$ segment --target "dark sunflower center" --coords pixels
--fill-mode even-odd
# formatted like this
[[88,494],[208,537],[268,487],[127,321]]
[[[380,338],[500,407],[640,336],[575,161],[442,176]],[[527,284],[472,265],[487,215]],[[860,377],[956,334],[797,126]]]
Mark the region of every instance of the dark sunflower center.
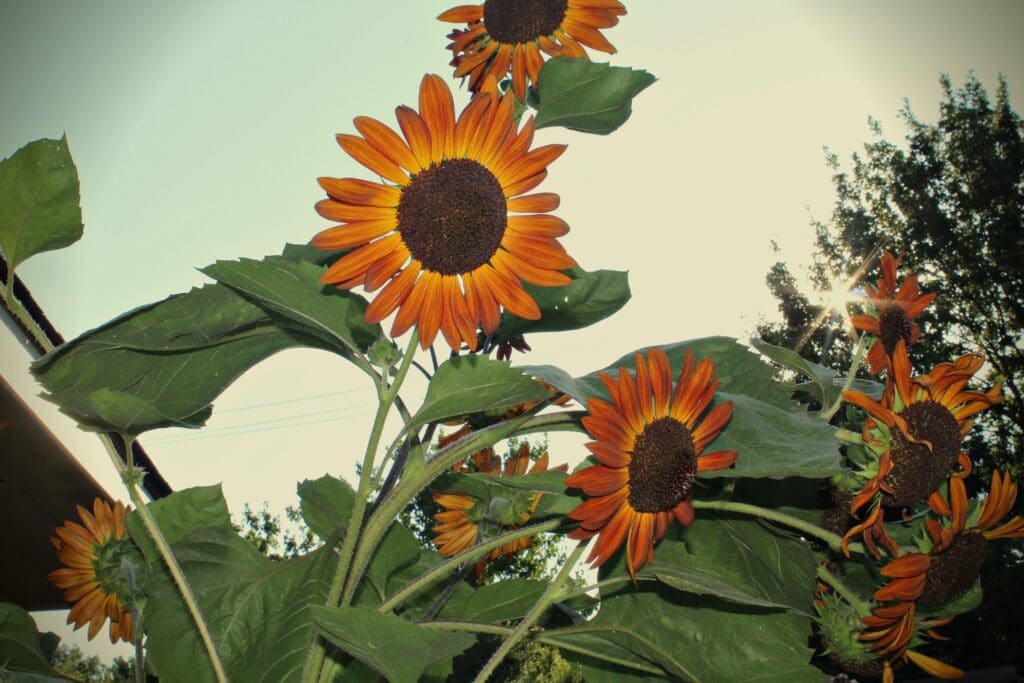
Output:
[[901,414],[907,420],[909,433],[915,438],[929,441],[933,445],[930,452],[924,443],[909,443],[898,429],[893,429],[891,451],[893,468],[885,480],[893,489],[893,494],[885,493],[882,503],[889,507],[904,507],[924,499],[939,487],[952,471],[960,451],[961,437],[957,420],[947,408],[933,401],[925,401],[908,406]]
[[903,308],[897,304],[886,305],[879,318],[880,336],[886,354],[892,356],[897,343],[901,339],[909,346],[912,334],[912,321]]
[[937,607],[961,596],[973,587],[986,556],[987,540],[980,533],[969,533],[956,536],[947,550],[933,557],[927,573],[923,591],[918,601],[922,605],[928,607]]
[[443,160],[414,175],[402,192],[397,211],[398,229],[411,254],[429,270],[447,275],[470,272],[488,261],[500,245],[507,223],[507,207],[500,183],[492,173],[478,162],[468,159]]
[[542,36],[551,35],[558,28],[565,16],[569,0],[484,0],[484,24],[488,33],[498,42],[508,44],[525,43],[533,41]]
[[629,483],[629,502],[634,509],[641,512],[656,512],[670,509],[689,497],[696,472],[696,456],[694,442],[688,429],[674,418],[665,417],[648,424],[636,440],[628,467]]

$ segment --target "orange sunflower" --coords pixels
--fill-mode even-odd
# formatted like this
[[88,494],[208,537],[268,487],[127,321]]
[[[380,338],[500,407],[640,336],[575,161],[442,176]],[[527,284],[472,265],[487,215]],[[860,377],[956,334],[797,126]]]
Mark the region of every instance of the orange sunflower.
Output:
[[585,445],[600,463],[574,473],[566,479],[566,486],[582,489],[590,497],[568,514],[581,525],[568,536],[581,541],[599,536],[587,560],[595,567],[605,563],[626,540],[628,567],[631,575],[654,558],[654,544],[662,537],[674,518],[687,527],[695,520],[691,503],[693,482],[698,473],[730,467],[738,458],[735,450],[702,454],[705,447],[712,442],[732,416],[733,402],[724,402],[706,411],[719,384],[711,358],[694,365],[692,355],[688,349],[673,392],[670,364],[664,351],[653,347],[645,360],[639,352],[635,355],[636,378],[624,368],[619,368],[618,379],[599,373],[612,401],[590,398],[582,425],[595,440]]
[[870,372],[876,374],[887,368],[898,341],[903,340],[907,346],[915,343],[920,335],[920,329],[914,321],[935,298],[936,294],[919,294],[916,274],[909,274],[897,291],[896,285],[897,269],[900,260],[887,252],[881,259],[882,275],[875,288],[865,284],[866,300],[873,308],[872,312],[851,317],[852,325],[876,338],[867,355]]
[[[91,514],[81,506],[76,506],[83,525],[69,520],[55,530],[56,536],[50,539],[57,550],[57,558],[66,566],[49,573],[48,578],[58,588],[64,590],[64,598],[74,604],[67,618],[68,625],[74,622],[75,630],[89,623],[88,639],[94,638],[109,617],[110,622],[109,635],[112,644],[122,640],[129,642],[133,641],[132,617],[125,604],[131,590],[121,575],[122,558],[141,559],[127,535],[125,524],[126,507],[119,501],[113,507],[96,497]],[[135,568],[142,567],[141,562],[135,562]]]
[[[526,505],[518,506],[513,503],[502,509],[492,505],[487,509],[472,497],[462,493],[432,493],[434,501],[445,509],[434,516],[438,523],[433,529],[435,536],[434,542],[442,556],[451,557],[472,547],[483,531],[490,531],[496,535],[522,527],[527,523],[536,509],[543,494],[539,492],[529,495]],[[503,471],[501,457],[495,455],[493,448],[485,448],[471,456],[475,467],[470,468],[463,464],[455,466],[457,471],[466,472],[474,471],[507,477],[525,475],[530,461],[530,449],[528,443],[523,443],[515,457],[510,454]],[[476,566],[478,580],[483,576],[487,563],[503,556],[511,556],[531,545],[533,541],[529,536],[504,544],[490,551]],[[548,471],[548,455],[545,451],[528,470],[530,474]],[[562,465],[549,471],[567,471],[567,465]]]
[[974,415],[1001,401],[998,383],[987,392],[969,391],[964,388],[985,360],[977,354],[966,354],[953,363],[941,363],[925,375],[913,378],[904,340],[899,338],[893,353],[891,373],[880,403],[857,390],[842,393],[845,400],[866,410],[870,416],[863,427],[862,438],[867,449],[879,457],[876,468],[852,501],[850,511],[855,517],[864,506],[871,504],[866,517],[848,531],[843,541],[844,553],[851,539],[860,533],[870,552],[878,558],[877,542],[881,542],[895,557],[899,548],[884,527],[883,508],[902,508],[929,499],[959,463],[963,471],[953,476],[964,477],[972,470],[971,461],[961,449],[962,441],[972,426]]
[[338,134],[338,143],[352,157],[389,182],[379,183],[350,178],[320,178],[318,182],[329,196],[315,205],[321,216],[341,223],[317,234],[310,243],[325,250],[351,249],[325,272],[321,281],[347,290],[362,284],[368,292],[383,288],[365,311],[367,322],[378,323],[397,310],[391,333],[396,338],[416,324],[423,349],[429,346],[440,331],[453,350],[464,344],[476,350],[478,325],[489,335],[497,329],[502,308],[522,318],[539,319],[539,308],[522,286],[523,281],[542,286],[562,286],[571,280],[560,271],[576,264],[556,239],[570,230],[564,221],[547,213],[558,207],[559,195],[548,193],[527,194],[545,179],[548,165],[563,153],[566,145],[547,145],[530,150],[534,129],[532,117],[518,130],[512,119],[513,99],[478,95],[456,119],[452,94],[440,76],[428,75],[421,81],[418,112],[403,105],[395,110],[404,138],[375,118],[357,117],[354,124],[361,136]]
[[[875,601],[889,604],[877,607],[863,621],[871,630],[863,632],[861,639],[873,643],[868,647],[887,660],[886,667],[898,659],[909,659],[932,676],[951,678],[963,675],[959,669],[907,649],[918,626],[915,622],[915,607],[938,608],[962,596],[974,586],[985,558],[988,540],[1024,537],[1024,518],[1017,516],[1000,525],[1017,500],[1017,485],[1006,476],[995,470],[989,495],[983,504],[976,521],[968,526],[968,499],[963,479],[954,477],[949,480],[949,502],[938,492],[930,499],[932,510],[949,519],[948,526],[930,518],[926,523],[932,546],[928,553],[908,553],[889,562],[880,572],[891,581],[874,593]],[[952,619],[933,619],[920,624],[934,638],[943,639],[931,629],[948,623]],[[886,680],[892,680],[890,671]]]
[[454,55],[451,65],[455,67],[454,77],[468,77],[470,89],[476,93],[487,75],[501,81],[511,71],[513,91],[519,100],[525,100],[527,81],[536,84],[544,61],[543,54],[589,59],[583,46],[611,54],[617,51],[600,31],[617,25],[619,17],[626,14],[626,8],[617,0],[486,0],[482,4],[457,6],[441,14],[438,19],[444,22],[468,25],[465,30],[457,29],[447,36],[452,42],[447,46]]

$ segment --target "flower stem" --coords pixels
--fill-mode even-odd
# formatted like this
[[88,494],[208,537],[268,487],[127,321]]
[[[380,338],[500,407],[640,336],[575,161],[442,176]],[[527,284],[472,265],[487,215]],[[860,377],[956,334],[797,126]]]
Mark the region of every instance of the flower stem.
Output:
[[192,617],[210,660],[216,678],[219,683],[226,683],[228,679],[211,635],[192,590],[166,539],[160,530],[148,507],[137,482],[132,456],[134,439],[122,434],[126,450],[127,464],[123,463],[109,438],[101,438],[115,467],[122,478],[146,530],[156,546],[183,598]]
[[[414,330],[393,382],[388,386],[386,373],[380,376],[378,383],[378,406],[362,463],[360,479],[351,514],[325,604],[329,607],[337,606],[351,566],[353,555],[361,529],[369,495],[373,487],[373,467],[382,432],[388,413],[409,370],[419,340],[418,331]],[[314,635],[314,642],[307,659],[304,679],[308,681],[315,680],[319,677],[325,655],[325,648],[320,638]]]
[[478,559],[491,550],[509,542],[539,533],[553,531],[563,524],[563,520],[560,518],[518,529],[501,535],[492,540],[474,547],[464,552],[447,559],[405,586],[378,607],[378,611],[385,613],[397,608],[409,598],[433,583],[450,570],[463,563],[468,563]]
[[817,567],[817,575],[821,580],[832,588],[848,602],[857,612],[859,616],[864,617],[871,614],[871,609],[869,605],[861,599],[835,575],[823,566]]
[[[842,538],[814,524],[775,510],[733,501],[704,501],[695,499],[690,502],[694,508],[719,510],[750,515],[782,524],[823,541],[834,551],[841,551]],[[863,547],[859,544],[851,544],[847,547],[857,552],[863,552]]]
[[842,405],[843,401],[842,394],[850,388],[860,367],[866,348],[866,340],[869,335],[865,334],[861,334],[859,338],[857,346],[854,353],[854,357],[849,371],[839,395],[833,404],[828,410],[821,414],[821,418],[827,422],[838,412]]
[[485,683],[505,657],[527,632],[546,609],[556,600],[562,585],[569,575],[582,554],[585,544],[579,542],[566,562],[538,600],[527,614],[496,650],[475,679],[475,683]]

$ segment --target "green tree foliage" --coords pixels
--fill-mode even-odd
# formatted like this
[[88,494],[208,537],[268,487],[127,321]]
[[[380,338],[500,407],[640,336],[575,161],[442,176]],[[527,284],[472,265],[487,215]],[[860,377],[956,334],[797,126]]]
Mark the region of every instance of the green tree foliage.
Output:
[[[980,477],[969,479],[987,490],[994,467],[1011,473],[1016,481],[1024,477],[1024,229],[1024,128],[1021,117],[1011,108],[1007,80],[1001,77],[994,102],[973,74],[957,89],[947,75],[941,77],[942,99],[937,123],[919,120],[907,102],[900,112],[907,131],[903,145],[886,140],[878,121],[870,121],[874,139],[844,167],[833,153],[827,156],[837,197],[830,219],[814,222],[817,247],[809,280],[820,293],[854,275],[872,253],[875,257],[859,281],[874,281],[877,277],[877,254],[884,249],[901,256],[900,281],[908,272],[919,272],[922,291],[939,293],[937,299],[918,320],[923,332],[912,353],[919,373],[967,352],[981,352],[988,360],[988,380],[1003,382],[1005,403],[979,415],[966,447]],[[954,638],[943,651],[958,665],[970,669],[1013,661],[1024,666],[1024,640],[1005,604],[1019,604],[1023,598],[1024,564],[1021,542],[992,543],[981,583],[989,597],[979,609],[958,618],[945,632]],[[768,342],[798,350],[806,358],[842,370],[853,348],[840,315],[826,309],[816,293],[799,288],[799,279],[787,264],[778,262],[766,277],[784,318],[781,323],[763,323],[757,332]],[[1019,499],[1016,513],[1024,509]]]
[[290,559],[306,553],[321,545],[319,538],[310,530],[303,520],[301,512],[297,504],[285,507],[284,516],[288,523],[287,528],[283,526],[281,515],[271,515],[268,505],[265,501],[260,509],[254,511],[249,504],[245,504],[242,515],[241,524],[235,524],[236,530],[260,552],[272,559]]
[[115,683],[130,682],[135,680],[134,662],[117,656],[110,664],[103,664],[98,656],[86,656],[77,645],[70,646],[61,644],[54,652],[50,663],[58,673],[72,679],[88,683]]

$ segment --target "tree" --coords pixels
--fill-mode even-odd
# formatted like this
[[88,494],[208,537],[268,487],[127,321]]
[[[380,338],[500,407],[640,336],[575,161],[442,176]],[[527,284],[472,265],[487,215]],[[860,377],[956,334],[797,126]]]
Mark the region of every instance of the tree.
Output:
[[125,683],[135,680],[135,672],[134,661],[117,657],[109,664],[103,664],[98,656],[86,656],[77,645],[70,646],[62,644],[54,652],[50,662],[56,671],[69,678],[87,683]]
[[[957,90],[946,75],[939,80],[943,91],[938,123],[921,122],[907,101],[900,113],[907,130],[904,146],[886,140],[878,121],[869,122],[875,137],[845,170],[834,153],[827,156],[837,196],[831,218],[814,222],[817,246],[809,281],[820,293],[832,290],[837,282],[873,280],[874,260],[863,275],[855,275],[868,256],[885,249],[902,256],[901,271],[920,273],[921,290],[939,293],[937,299],[918,320],[923,331],[911,354],[920,373],[967,352],[979,352],[988,359],[988,380],[1003,382],[1005,403],[979,415],[966,447],[980,476],[970,479],[987,490],[993,468],[1008,472],[1018,481],[1024,476],[1024,220],[1024,127],[1020,116],[1010,106],[1007,79],[1001,76],[994,104],[974,74]],[[954,639],[944,651],[963,668],[978,668],[1012,661],[1024,667],[1024,645],[1012,614],[1003,608],[1007,600],[1020,599],[1024,578],[1024,555],[1021,542],[992,543],[981,579],[988,598],[979,609],[961,616],[945,631]],[[766,277],[784,318],[782,323],[762,323],[757,331],[769,343],[796,349],[807,358],[838,369],[849,363],[853,343],[843,330],[843,320],[813,293],[802,290],[789,266],[780,261]],[[1024,508],[1018,498],[1016,513]]]
[[290,559],[305,553],[320,545],[320,539],[305,525],[298,505],[286,506],[284,514],[292,529],[286,531],[282,525],[281,515],[271,515],[265,501],[259,510],[254,511],[248,503],[244,505],[241,523],[235,525],[237,531],[258,550],[272,559]]

